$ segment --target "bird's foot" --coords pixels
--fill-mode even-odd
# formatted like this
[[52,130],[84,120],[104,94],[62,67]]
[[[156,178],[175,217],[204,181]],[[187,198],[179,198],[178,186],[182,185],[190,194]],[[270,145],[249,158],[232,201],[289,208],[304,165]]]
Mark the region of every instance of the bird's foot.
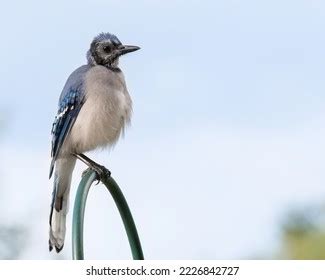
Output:
[[75,154],[75,156],[86,164],[89,168],[82,173],[82,176],[84,176],[89,169],[95,171],[97,176],[96,180],[97,179],[98,180],[97,184],[103,179],[111,176],[111,172],[104,166],[100,165],[92,160],[86,156],[82,154]]
[[82,177],[90,170],[95,171],[96,175],[97,184],[104,178],[109,177],[111,176],[111,172],[105,167],[96,163],[96,164],[89,167],[82,173]]

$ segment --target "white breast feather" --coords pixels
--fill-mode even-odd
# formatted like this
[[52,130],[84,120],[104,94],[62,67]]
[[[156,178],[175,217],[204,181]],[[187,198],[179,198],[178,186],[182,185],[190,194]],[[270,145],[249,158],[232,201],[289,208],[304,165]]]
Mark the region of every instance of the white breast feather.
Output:
[[86,94],[86,101],[81,109],[76,121],[71,131],[70,136],[68,141],[71,149],[78,153],[82,153],[100,147],[111,146],[115,144],[124,128],[130,121],[132,110],[132,102],[126,88],[124,78],[122,72],[114,72],[101,66],[95,66],[87,73],[85,86]]

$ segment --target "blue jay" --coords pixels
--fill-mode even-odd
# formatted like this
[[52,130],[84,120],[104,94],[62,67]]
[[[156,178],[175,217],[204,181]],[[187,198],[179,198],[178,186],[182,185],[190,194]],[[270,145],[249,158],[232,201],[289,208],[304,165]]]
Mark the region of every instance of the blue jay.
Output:
[[140,49],[136,46],[123,45],[115,35],[108,33],[102,33],[94,38],[87,53],[87,64],[76,69],[69,77],[60,96],[58,112],[55,118],[52,129],[52,143],[50,172],[49,177],[51,178],[54,168],[54,188],[49,221],[50,225],[49,236],[49,251],[55,248],[57,252],[61,251],[64,245],[66,225],[66,219],[72,174],[76,161],[76,157],[85,157],[82,153],[101,147],[105,147],[114,145],[125,128],[130,122],[132,111],[132,102],[126,86],[124,76],[118,65],[120,56]]

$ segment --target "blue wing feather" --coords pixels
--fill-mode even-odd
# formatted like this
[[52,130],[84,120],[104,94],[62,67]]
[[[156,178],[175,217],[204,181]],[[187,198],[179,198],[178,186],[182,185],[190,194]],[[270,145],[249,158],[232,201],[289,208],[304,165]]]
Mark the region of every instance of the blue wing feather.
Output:
[[84,93],[83,84],[85,75],[90,68],[90,65],[83,65],[74,71],[69,77],[64,87],[60,97],[59,104],[59,108],[52,127],[52,146],[51,153],[52,159],[50,167],[50,172],[49,177],[53,176],[52,175],[55,162],[60,152],[62,146],[64,142],[72,128],[82,106],[85,101],[85,97]]
[[59,110],[52,127],[52,147],[51,154],[52,158],[49,177],[51,177],[53,172],[54,164],[59,154],[60,150],[72,127],[84,102],[84,96],[77,90],[70,90],[64,97],[61,101],[59,105]]

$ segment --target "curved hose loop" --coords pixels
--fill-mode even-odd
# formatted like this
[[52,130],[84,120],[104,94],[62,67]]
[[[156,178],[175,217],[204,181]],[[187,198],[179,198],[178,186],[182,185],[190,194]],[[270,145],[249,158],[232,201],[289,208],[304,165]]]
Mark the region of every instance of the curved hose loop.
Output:
[[[89,190],[93,182],[97,179],[97,175],[95,171],[88,169],[86,173],[84,174],[78,187],[75,199],[73,214],[72,239],[72,256],[74,260],[84,260],[83,239],[84,217],[86,202]],[[121,190],[113,178],[109,176],[104,176],[101,180],[109,191],[113,198],[121,216],[128,238],[132,254],[134,260],[143,260],[144,258],[140,241],[134,221],[126,200]]]

